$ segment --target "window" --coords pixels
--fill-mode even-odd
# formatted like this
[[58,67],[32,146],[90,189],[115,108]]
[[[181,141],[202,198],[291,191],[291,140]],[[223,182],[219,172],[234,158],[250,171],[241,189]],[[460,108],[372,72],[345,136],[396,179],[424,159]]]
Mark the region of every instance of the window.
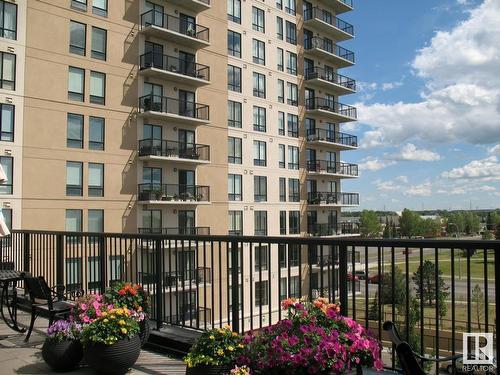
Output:
[[297,32],[296,25],[293,23],[289,21],[286,21],[286,40],[287,42],[292,44],[295,45],[297,44]]
[[263,33],[265,32],[265,15],[264,10],[260,9],[256,7],[252,7],[252,29]]
[[102,60],[106,60],[107,42],[107,30],[95,27],[92,27],[91,53],[91,57],[97,59]]
[[143,226],[142,231],[146,233],[162,233],[162,210],[143,210],[142,219],[142,224]]
[[284,71],[284,52],[282,48],[277,47],[277,69],[280,71]]
[[0,141],[5,141],[14,142],[14,120],[15,106],[8,104],[0,104],[0,109],[1,113],[0,120]]
[[278,134],[281,135],[285,135],[285,113],[283,112],[278,112]]
[[95,233],[100,233],[104,232],[104,210],[100,209],[89,209],[88,212],[88,232]]
[[17,40],[17,5],[10,3],[6,1],[0,1],[0,37],[13,40]]
[[278,9],[282,10],[283,4],[283,0],[276,0],[276,5],[277,9]]
[[286,166],[286,154],[285,145],[283,144],[279,144],[279,168],[285,168]]
[[288,168],[294,170],[298,170],[299,168],[299,148],[295,146],[288,146],[288,150],[289,158]]
[[265,75],[263,74],[258,73],[254,72],[253,75],[253,96],[261,98],[266,98],[266,86]]
[[105,134],[105,122],[104,118],[96,117],[89,117],[89,150],[104,150]]
[[74,209],[67,209],[66,212],[65,226],[65,230],[69,232],[82,232],[82,210]]
[[299,276],[291,276],[289,280],[289,285],[290,289],[289,298],[300,298],[300,280]]
[[231,235],[243,235],[243,211],[228,211],[229,233]]
[[300,232],[300,212],[298,211],[290,211],[289,214],[289,234],[299,234]]
[[229,100],[228,103],[228,126],[230,127],[241,128],[242,126],[242,103]]
[[296,13],[296,0],[285,0],[285,11],[290,14],[295,15]]
[[268,299],[268,293],[269,295],[268,286],[268,282],[267,280],[265,281],[260,281],[255,283],[255,304],[257,307],[260,306],[266,306],[269,304]]
[[124,261],[124,256],[122,255],[112,255],[109,257],[110,265],[110,281],[112,282],[121,280],[123,272],[122,272]]
[[283,24],[283,20],[281,17],[277,17],[276,20],[276,27],[277,37],[279,40],[283,40],[284,36],[284,32],[283,31],[284,29]]
[[266,109],[262,107],[253,106],[253,129],[256,131],[262,132],[266,132]]
[[[87,279],[87,288],[90,290],[95,290],[100,288],[101,272],[101,261],[99,256],[88,256]],[[95,242],[92,240],[97,240],[97,238],[90,238],[90,242]]]
[[7,156],[0,156],[0,164],[3,169],[5,174],[7,178],[7,181],[1,184],[0,185],[0,195],[9,195],[13,194],[13,157]]
[[230,30],[228,30],[228,55],[236,57],[241,58],[241,34]]
[[77,68],[73,67],[69,67],[68,95],[69,100],[77,101],[82,102],[84,101],[84,89],[85,73],[84,69]]
[[72,148],[83,148],[83,137],[84,119],[83,115],[73,114],[69,113],[67,116],[67,147]]
[[67,176],[66,187],[66,196],[83,196],[83,188],[82,184],[83,178],[83,164],[80,162],[69,162],[69,160],[66,164],[66,172]]
[[4,215],[5,223],[6,225],[10,232],[11,230],[12,232],[12,221],[13,211],[12,209],[4,208],[2,210],[3,217]]
[[94,197],[104,197],[104,164],[94,163],[89,163],[88,167],[89,171],[88,179],[88,195]]
[[85,56],[86,52],[86,25],[75,21],[70,21],[70,39],[69,52],[75,54]]
[[290,267],[295,267],[299,266],[300,260],[300,245],[289,245],[288,252],[288,259]]
[[241,23],[241,0],[228,0],[227,4],[228,14],[228,19],[233,22],[240,23]]
[[[287,278],[280,278],[280,301],[287,299]],[[287,267],[286,266],[286,262],[284,266],[280,263],[280,267],[283,268]],[[280,247],[280,251],[282,248],[283,247]]]
[[285,235],[287,234],[286,225],[286,211],[280,211],[279,219],[280,221],[280,235]]
[[100,16],[105,17],[107,16],[108,8],[108,0],[93,0],[93,6],[92,11],[93,9],[93,14]]
[[254,201],[257,202],[266,202],[267,200],[267,177],[263,176],[254,176]]
[[286,245],[284,244],[279,244],[278,246],[279,262],[280,268],[286,268],[287,263],[286,254]]
[[299,132],[298,116],[293,114],[288,114],[287,118],[288,126],[288,136],[298,138]]
[[242,199],[242,175],[233,174],[229,174],[228,177],[228,200],[231,201],[241,201]]
[[291,178],[287,181],[289,182],[289,187],[288,185],[289,191],[289,201],[292,202],[300,202],[300,194],[299,179]]
[[87,0],[71,0],[71,7],[79,10],[86,11],[87,11]]
[[105,91],[106,75],[103,73],[91,71],[90,76],[90,103],[105,105]]
[[241,68],[230,65],[228,65],[228,90],[238,92],[242,93],[240,92],[242,91],[241,84]]
[[286,178],[282,177],[280,177],[279,180],[279,201],[282,202],[286,202]]
[[254,141],[254,165],[257,166],[266,166],[267,164],[266,149],[266,142],[262,141]]
[[[243,286],[244,285],[240,284],[238,290],[238,309],[239,311],[242,310],[243,306]],[[229,307],[229,311],[232,311],[233,304],[232,301],[233,298],[232,293],[232,285],[229,285],[229,302],[228,300]]]
[[278,102],[283,103],[284,103],[285,88],[284,87],[284,81],[280,79],[279,78],[277,82],[278,84]]
[[242,164],[242,139],[240,138],[232,137],[228,137],[228,162],[234,164]]
[[287,86],[288,96],[287,103],[290,105],[294,106],[298,106],[298,86],[295,84],[288,82],[287,81]]
[[0,88],[8,90],[15,90],[16,61],[16,55],[4,52],[0,52],[1,56],[0,65],[1,78],[0,83]]
[[66,287],[65,291],[69,291],[69,292],[73,291],[80,290],[82,286],[82,262],[81,258],[67,258],[66,261],[66,284],[65,282]]
[[254,225],[255,229],[254,234],[257,236],[266,236],[267,234],[267,211],[254,211]]
[[294,53],[287,51],[287,72],[294,75],[297,75],[297,55]]
[[269,254],[268,250],[268,246],[257,246],[255,247],[254,256],[255,272],[264,271],[268,269],[268,254]]
[[265,65],[265,43],[262,41],[255,39],[253,39],[253,62],[257,64],[264,65]]

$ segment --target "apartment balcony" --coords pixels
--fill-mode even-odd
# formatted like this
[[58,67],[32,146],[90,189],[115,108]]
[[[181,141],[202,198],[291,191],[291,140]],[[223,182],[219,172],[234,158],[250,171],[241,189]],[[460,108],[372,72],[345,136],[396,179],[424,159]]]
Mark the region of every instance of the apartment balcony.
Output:
[[355,64],[355,56],[353,52],[337,45],[330,40],[315,36],[304,41],[304,46],[306,54],[322,59],[326,59],[337,67],[342,68],[351,66]]
[[308,225],[308,234],[314,237],[325,237],[336,236],[359,235],[359,228],[356,223],[340,222],[342,223],[327,224],[313,223]]
[[336,14],[340,14],[348,12],[353,10],[354,8],[353,0],[318,0],[320,4],[321,3],[325,5],[330,9],[334,10]]
[[354,28],[352,24],[346,22],[332,14],[330,11],[318,7],[314,7],[309,9],[304,10],[304,25],[311,28],[331,36],[331,37],[337,41],[342,41],[350,39],[354,37]]
[[210,227],[178,227],[156,228],[147,227],[149,228],[142,227],[144,228],[138,228],[138,233],[143,234],[166,235],[210,235]]
[[209,0],[167,0],[168,3],[170,3],[178,5],[198,13],[206,10],[210,9],[211,5],[211,1]]
[[195,87],[201,87],[210,84],[210,70],[209,66],[180,59],[179,58],[158,53],[150,52],[140,55],[140,74],[146,77],[156,77],[160,79],[166,79],[170,81],[191,85]]
[[138,185],[138,202],[142,204],[173,205],[193,205],[210,204],[210,186],[191,185],[157,184],[143,183]]
[[358,165],[354,164],[340,162],[336,162],[324,160],[316,160],[312,161],[308,161],[306,167],[309,175],[328,175],[340,177],[345,178],[353,178],[358,177]]
[[209,29],[206,27],[153,9],[141,15],[141,32],[148,36],[160,38],[194,49],[198,49],[206,47],[210,45],[209,38]]
[[144,139],[139,141],[139,159],[144,160],[151,160],[170,161],[187,164],[206,164],[210,163],[210,146],[206,145],[163,140],[151,139]]
[[308,194],[308,204],[312,206],[329,207],[329,206],[340,207],[353,207],[359,205],[359,193],[350,193],[328,192],[313,192]]
[[195,126],[209,123],[209,106],[204,104],[150,94],[139,98],[139,111],[138,116],[153,118],[160,120],[172,120],[176,123]]
[[[207,267],[198,267],[200,268],[177,270],[164,272],[161,274],[164,288],[181,289],[188,288],[199,284],[210,283],[211,281],[211,268]],[[157,272],[139,272],[138,274],[141,284],[155,284],[157,281]]]
[[352,106],[340,103],[324,98],[315,97],[315,98],[306,99],[305,105],[306,107],[306,111],[308,114],[321,116],[331,120],[331,121],[339,123],[345,122],[356,121],[357,119],[357,109]]
[[358,148],[358,141],[357,136],[351,135],[349,134],[322,129],[314,129],[310,130],[307,130],[307,142],[310,144],[315,144],[329,146],[327,145],[333,146],[341,150],[353,150]]
[[342,95],[351,94],[356,92],[356,81],[348,77],[339,74],[333,71],[322,68],[317,66],[306,71],[304,78],[308,86],[309,85],[324,89],[338,96]]

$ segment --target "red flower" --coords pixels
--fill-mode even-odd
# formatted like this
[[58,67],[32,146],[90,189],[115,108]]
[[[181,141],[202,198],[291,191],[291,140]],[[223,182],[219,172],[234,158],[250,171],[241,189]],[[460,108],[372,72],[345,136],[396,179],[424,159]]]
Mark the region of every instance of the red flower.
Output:
[[119,295],[124,296],[126,293],[127,292],[123,289],[120,289],[118,292]]

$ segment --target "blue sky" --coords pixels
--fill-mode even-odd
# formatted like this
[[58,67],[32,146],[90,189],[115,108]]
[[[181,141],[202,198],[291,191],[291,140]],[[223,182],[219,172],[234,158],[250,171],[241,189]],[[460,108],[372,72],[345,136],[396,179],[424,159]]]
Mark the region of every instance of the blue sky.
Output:
[[341,45],[356,52],[356,66],[340,72],[357,80],[359,88],[356,95],[342,97],[340,102],[357,105],[359,112],[359,122],[343,125],[343,131],[359,136],[361,150],[344,152],[341,160],[360,164],[360,178],[355,181],[344,181],[343,192],[361,192],[361,209],[383,209],[400,210],[404,208],[421,209],[441,208],[448,209],[500,207],[500,0],[428,0],[412,1],[390,0],[357,0],[355,11],[339,16],[355,26],[356,38]]

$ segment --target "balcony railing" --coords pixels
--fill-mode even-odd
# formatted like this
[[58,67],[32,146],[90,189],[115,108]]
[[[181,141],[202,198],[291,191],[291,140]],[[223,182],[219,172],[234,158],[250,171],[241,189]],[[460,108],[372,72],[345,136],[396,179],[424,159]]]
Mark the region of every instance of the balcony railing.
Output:
[[[181,287],[186,286],[186,284],[196,284],[211,283],[211,272],[209,267],[201,267],[201,268],[191,269],[186,269],[161,273],[162,275],[164,288]],[[138,275],[141,284],[153,284],[156,282],[157,274],[156,272],[140,272]]]
[[323,68],[317,66],[310,69],[305,72],[305,81],[316,79],[320,79],[328,82],[334,84],[341,86],[349,90],[356,91],[356,81],[350,78],[339,74],[335,72],[330,70],[326,70]]
[[355,56],[354,52],[342,47],[337,45],[330,40],[319,37],[313,37],[304,41],[304,47],[306,50],[317,49],[321,50],[334,55],[338,57],[348,61],[353,64],[355,63]]
[[353,176],[358,176],[358,165],[354,164],[339,162],[335,162],[323,160],[317,160],[313,161],[308,161],[306,165],[308,172],[326,173]]
[[143,183],[138,185],[138,201],[153,201],[176,202],[210,202],[210,186],[191,185],[159,184]]
[[140,69],[142,70],[150,68],[153,68],[190,77],[208,81],[210,80],[210,67],[205,65],[182,59],[175,57],[153,52],[148,52],[140,56]]
[[141,24],[143,28],[154,26],[171,31],[206,42],[209,42],[209,30],[206,26],[199,25],[188,20],[181,19],[154,9],[146,12],[141,15]]
[[140,112],[156,112],[176,115],[184,117],[207,121],[209,120],[209,106],[204,104],[197,103],[189,101],[149,94],[139,98],[139,106]]
[[312,142],[317,141],[321,141],[333,143],[340,144],[351,147],[358,147],[358,143],[357,136],[352,135],[331,130],[319,129],[307,129],[307,141]]
[[139,156],[153,156],[171,158],[176,158],[197,161],[210,161],[210,146],[206,145],[163,140],[153,139],[144,139],[139,141]]
[[330,12],[324,9],[317,7],[306,9],[304,11],[304,22],[313,19],[317,19],[326,23],[333,27],[334,27],[354,37],[354,29],[353,25],[342,20],[335,16]]
[[315,237],[334,236],[338,235],[359,234],[359,227],[356,223],[340,222],[342,223],[324,224],[316,223],[312,223],[308,225],[308,234]]
[[143,234],[167,235],[210,235],[210,227],[179,227],[157,228],[146,228],[138,228],[138,233]]
[[343,116],[355,119],[357,118],[357,108],[344,104],[333,101],[329,99],[317,97],[315,98],[311,98],[306,100],[305,105],[307,110],[322,110],[334,113]]
[[308,194],[308,204],[315,205],[325,204],[328,205],[359,205],[359,193],[350,193],[328,192],[312,192]]

